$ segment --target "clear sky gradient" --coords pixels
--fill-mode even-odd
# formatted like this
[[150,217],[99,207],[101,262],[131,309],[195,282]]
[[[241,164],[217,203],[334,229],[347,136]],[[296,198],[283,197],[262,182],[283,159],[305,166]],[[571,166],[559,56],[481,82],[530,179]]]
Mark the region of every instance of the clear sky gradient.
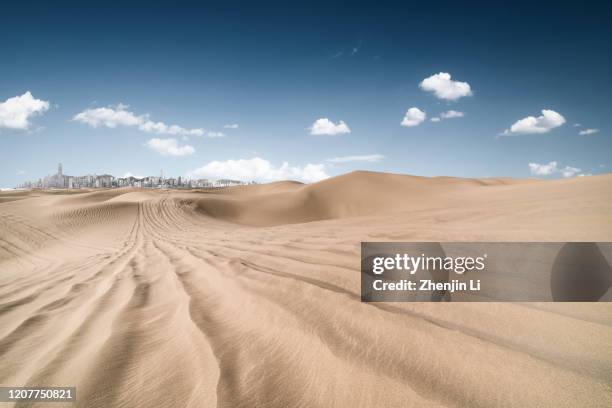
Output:
[[[203,176],[252,174],[261,181],[290,177],[310,181],[359,169],[433,176],[487,177],[498,176],[551,178],[608,172],[612,165],[611,117],[612,63],[612,11],[603,2],[565,5],[560,2],[535,2],[506,4],[449,2],[375,3],[290,2],[132,3],[79,4],[22,2],[1,6],[0,23],[3,32],[0,83],[0,187],[9,187],[53,173],[61,161],[66,174],[104,173],[146,175]],[[424,79],[441,72],[450,73],[452,80],[469,83],[471,93],[455,100],[441,98],[419,86]],[[49,106],[27,116],[27,125],[15,123],[16,107],[6,101],[29,92],[35,100],[48,102]],[[342,120],[350,132],[312,135],[314,122],[325,117],[336,127]],[[408,108],[416,107],[427,116],[416,126],[401,126]],[[123,122],[108,128],[99,108],[123,112]],[[181,126],[184,131],[202,129],[202,135],[147,127],[147,122]],[[563,116],[563,123],[538,118],[546,108]],[[100,123],[73,118],[87,109]],[[450,110],[464,113],[463,117],[432,119]]]

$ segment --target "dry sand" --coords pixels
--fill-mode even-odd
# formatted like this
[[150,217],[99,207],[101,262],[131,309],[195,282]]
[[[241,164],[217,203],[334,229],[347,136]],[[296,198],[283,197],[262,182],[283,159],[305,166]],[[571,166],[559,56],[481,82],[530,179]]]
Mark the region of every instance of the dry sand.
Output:
[[495,303],[436,304],[432,303],[362,304],[359,299],[359,241],[612,241],[612,174],[555,181],[488,179],[427,178],[359,172],[308,185],[290,182],[232,188],[213,192],[120,189],[77,193],[35,192],[0,193],[0,386],[77,386],[78,407],[420,407],[425,406],[612,407],[612,304]]

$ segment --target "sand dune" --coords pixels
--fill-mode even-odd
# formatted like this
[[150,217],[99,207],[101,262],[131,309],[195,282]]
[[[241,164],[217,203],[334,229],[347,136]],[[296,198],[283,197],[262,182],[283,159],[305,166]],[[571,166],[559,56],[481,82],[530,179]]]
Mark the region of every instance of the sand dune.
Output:
[[313,184],[286,182],[204,191],[161,191],[122,189],[65,194],[40,192],[0,193],[0,386],[50,385],[77,387],[78,407],[314,407],[433,406],[612,407],[612,304],[492,303],[437,304],[429,303],[362,304],[359,299],[359,242],[364,241],[546,241],[612,241],[612,175],[553,181],[494,179],[427,178],[364,172],[357,172]]

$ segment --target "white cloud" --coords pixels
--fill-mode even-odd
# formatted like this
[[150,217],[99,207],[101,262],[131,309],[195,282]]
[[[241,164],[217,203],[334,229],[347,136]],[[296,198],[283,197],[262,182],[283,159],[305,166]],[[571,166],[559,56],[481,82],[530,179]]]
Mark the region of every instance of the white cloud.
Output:
[[223,126],[224,128],[229,129],[235,129],[239,128],[239,124],[227,124]]
[[209,131],[206,135],[210,138],[222,138],[226,137],[226,134],[222,132]]
[[453,81],[449,73],[441,72],[424,79],[419,85],[422,90],[433,93],[437,98],[452,101],[458,100],[459,98],[472,95],[471,87],[468,82]]
[[541,176],[546,176],[558,174],[561,174],[563,177],[568,178],[572,177],[578,174],[581,170],[580,168],[572,167],[573,166],[558,167],[558,163],[556,161],[552,161],[546,164],[532,163],[528,164],[531,174]]
[[19,175],[25,175],[26,173],[26,171],[24,170],[18,170],[16,174]]
[[583,130],[582,129],[579,133],[579,135],[589,135],[594,134],[599,132],[599,129],[591,128]]
[[377,162],[384,159],[385,157],[384,155],[376,154],[370,155],[361,155],[347,156],[331,158],[326,160],[326,161],[334,163],[359,162]]
[[172,138],[165,139],[153,138],[146,142],[146,145],[150,148],[160,154],[166,156],[180,156],[191,155],[195,153],[195,150],[193,146],[187,145],[180,146],[177,140]]
[[464,113],[459,111],[454,110],[450,110],[440,114],[440,117],[444,119],[459,118],[464,117]]
[[557,166],[557,161],[552,161],[547,164],[532,163],[528,163],[530,171],[533,175],[550,175],[557,171],[558,171]]
[[327,118],[321,118],[316,120],[310,128],[310,135],[333,135],[350,133],[351,131],[347,124],[341,120],[336,124],[335,124]]
[[0,102],[0,128],[5,128],[27,130],[30,125],[29,118],[46,111],[49,109],[49,103],[50,102],[34,98],[29,90],[22,95],[9,98],[4,102]]
[[407,111],[401,123],[401,126],[410,127],[417,126],[421,123],[426,119],[426,113],[415,107],[410,107]]
[[110,128],[114,128],[118,126],[136,126],[139,130],[151,133],[190,136],[204,136],[204,130],[200,128],[193,129],[189,129],[176,125],[168,125],[163,122],[155,122],[150,120],[148,114],[142,115],[137,115],[127,110],[129,106],[120,103],[116,106],[88,109],[84,110],[73,117],[73,120],[83,123],[95,128],[102,126]]
[[568,178],[572,177],[578,174],[581,170],[582,169],[574,167],[568,166],[567,166],[562,169],[559,170],[563,177]]
[[462,112],[454,110],[448,110],[450,111],[442,112],[439,117],[432,117],[430,120],[433,122],[439,122],[443,119],[445,119],[460,118],[465,116],[466,115]]
[[203,166],[188,173],[187,176],[191,178],[226,179],[233,179],[243,181],[257,181],[266,182],[284,180],[298,180],[308,182],[316,182],[330,177],[325,171],[325,164],[308,164],[304,166],[290,166],[288,162],[283,162],[281,166],[277,167],[268,161],[258,157],[250,159],[246,159],[219,161],[213,161]]
[[566,121],[562,115],[552,110],[543,109],[540,117],[529,116],[519,120],[512,125],[510,129],[506,129],[503,133],[503,135],[532,134],[540,134],[547,133],[553,129],[562,126]]
[[139,129],[143,131],[161,134],[177,135],[194,136],[204,136],[204,130],[200,128],[194,129],[188,129],[181,127],[177,125],[172,125],[168,126],[163,122],[158,122],[146,121],[139,125]]
[[119,125],[124,126],[135,126],[144,122],[144,119],[135,115],[131,112],[125,110],[127,105],[120,104],[115,107],[108,107],[89,109],[79,113],[72,118],[76,121],[87,124],[92,127],[105,126],[113,129]]
[[132,177],[140,179],[144,178],[143,176],[132,174],[134,173],[128,172],[121,177],[126,178]]
[[579,123],[575,123],[574,122],[573,127],[579,127],[582,125]]

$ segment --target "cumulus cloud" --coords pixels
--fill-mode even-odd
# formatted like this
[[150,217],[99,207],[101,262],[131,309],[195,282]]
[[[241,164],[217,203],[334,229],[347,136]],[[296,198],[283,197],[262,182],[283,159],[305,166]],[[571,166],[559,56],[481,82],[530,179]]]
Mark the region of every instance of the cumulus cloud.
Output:
[[562,126],[566,121],[562,115],[552,110],[544,109],[539,117],[529,116],[519,120],[512,125],[510,129],[507,129],[501,134],[506,135],[533,134],[541,134],[550,132],[553,129]]
[[157,138],[153,138],[145,142],[147,146],[158,153],[164,156],[183,156],[195,154],[195,150],[193,146],[187,145],[180,146],[177,140],[172,138],[163,139]]
[[48,101],[37,99],[33,97],[29,90],[22,95],[9,98],[5,101],[0,103],[0,128],[4,128],[26,130],[30,127],[29,119],[34,116],[42,113],[48,110],[50,105]]
[[127,172],[121,177],[126,178],[133,177],[139,179],[145,178],[144,177],[140,175],[136,175],[130,172]]
[[444,72],[440,72],[422,80],[419,86],[422,90],[433,93],[437,98],[445,100],[454,101],[462,97],[471,96],[472,94],[471,86],[466,82],[455,81],[451,79],[451,74]]
[[459,118],[464,117],[464,113],[459,111],[454,110],[450,110],[440,114],[440,117],[444,119]]
[[200,128],[190,129],[184,128],[178,125],[168,125],[163,122],[157,122],[150,120],[148,114],[142,115],[137,115],[127,110],[129,106],[120,103],[119,105],[99,108],[87,109],[74,116],[73,120],[83,123],[95,128],[102,126],[110,128],[115,128],[118,126],[133,126],[138,128],[139,130],[151,133],[186,136],[204,136],[204,130]]
[[594,134],[599,132],[599,129],[591,128],[583,130],[582,129],[579,133],[579,135],[589,135]]
[[327,118],[321,118],[316,120],[310,128],[310,135],[333,135],[350,133],[351,131],[347,124],[341,120],[336,124],[335,124]]
[[572,177],[578,174],[581,170],[582,169],[574,167],[568,166],[565,167],[559,170],[563,177],[568,178]]
[[327,178],[330,176],[326,173],[324,164],[308,164],[304,166],[290,166],[288,162],[283,162],[280,166],[276,166],[267,160],[258,157],[248,159],[231,160],[221,161],[213,161],[188,173],[186,177],[193,178],[222,179],[233,179],[243,181],[255,181],[266,182],[284,180],[297,180],[307,182],[316,182]]
[[566,178],[569,178],[579,174],[582,169],[570,166],[559,167],[557,161],[552,161],[546,164],[532,163],[528,164],[531,174],[541,176],[547,176],[559,174]]
[[26,171],[24,170],[18,170],[16,174],[19,175],[25,175],[26,173]]
[[226,134],[222,132],[209,131],[206,135],[210,138],[222,138],[226,137]]
[[223,126],[224,128],[229,129],[235,129],[239,128],[239,124],[227,124]]
[[114,128],[120,125],[123,126],[135,126],[144,122],[143,118],[135,115],[133,113],[126,110],[127,105],[120,104],[115,107],[108,107],[89,109],[79,113],[72,118],[76,121],[87,124],[92,127],[105,126],[110,128]]
[[445,119],[460,118],[465,116],[466,115],[462,112],[454,110],[448,110],[450,111],[443,112],[438,116],[440,117],[432,117],[430,120],[433,122],[439,122],[443,119]]
[[547,164],[531,163],[528,164],[531,174],[536,175],[550,175],[557,171],[557,161],[552,161]]
[[415,107],[410,107],[407,111],[401,123],[401,126],[408,127],[418,126],[421,123],[426,119],[426,113]]
[[385,157],[384,155],[376,154],[372,154],[370,155],[361,155],[347,156],[331,158],[326,160],[327,161],[333,163],[361,162],[377,162],[384,159]]
[[199,128],[197,129],[188,129],[181,127],[177,125],[171,125],[169,126],[162,122],[145,121],[145,122],[139,125],[139,129],[143,131],[148,132],[162,134],[176,135],[195,136],[204,136],[204,130]]

